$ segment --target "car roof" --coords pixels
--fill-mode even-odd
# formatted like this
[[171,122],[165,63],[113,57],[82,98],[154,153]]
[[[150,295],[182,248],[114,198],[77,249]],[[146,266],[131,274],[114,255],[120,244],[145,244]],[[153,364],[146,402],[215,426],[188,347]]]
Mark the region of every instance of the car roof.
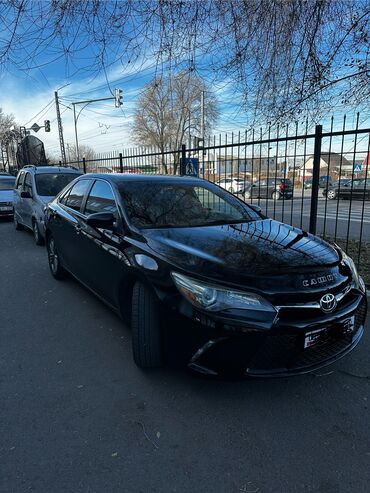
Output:
[[25,166],[19,171],[28,171],[35,174],[50,173],[71,173],[75,174],[78,173],[82,174],[81,171],[76,168],[59,166]]
[[15,180],[15,177],[13,175],[7,174],[0,174],[0,179],[5,179],[9,180],[7,179],[11,178]]
[[107,180],[117,185],[121,183],[128,182],[146,182],[169,183],[186,183],[199,184],[210,183],[209,181],[199,178],[191,176],[157,175],[129,174],[101,173],[89,173],[82,176],[89,178],[99,178]]

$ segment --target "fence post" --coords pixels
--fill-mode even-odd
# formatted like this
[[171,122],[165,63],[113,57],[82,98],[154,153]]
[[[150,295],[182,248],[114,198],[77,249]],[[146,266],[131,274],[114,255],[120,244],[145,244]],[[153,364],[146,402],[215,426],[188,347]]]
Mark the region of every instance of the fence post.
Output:
[[123,171],[123,157],[122,153],[119,153],[119,160],[120,172],[122,175]]
[[312,183],[311,203],[310,210],[310,215],[309,232],[312,234],[316,234],[317,219],[318,197],[319,188],[320,166],[321,155],[322,133],[322,125],[316,125],[315,130],[314,153],[313,160]]
[[59,166],[62,166],[62,162],[60,160],[59,162]]
[[186,174],[186,145],[184,144],[182,144],[181,151],[180,170],[180,175],[182,176]]
[[85,157],[82,158],[83,164],[83,171],[86,175],[86,162]]

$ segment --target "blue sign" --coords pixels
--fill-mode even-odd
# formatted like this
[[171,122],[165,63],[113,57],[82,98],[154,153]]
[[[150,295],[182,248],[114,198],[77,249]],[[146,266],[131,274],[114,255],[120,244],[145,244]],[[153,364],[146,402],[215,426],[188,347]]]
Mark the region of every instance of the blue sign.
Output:
[[354,173],[360,173],[362,170],[362,164],[354,164]]
[[187,175],[198,176],[199,168],[199,159],[197,158],[186,158],[185,163],[185,174]]

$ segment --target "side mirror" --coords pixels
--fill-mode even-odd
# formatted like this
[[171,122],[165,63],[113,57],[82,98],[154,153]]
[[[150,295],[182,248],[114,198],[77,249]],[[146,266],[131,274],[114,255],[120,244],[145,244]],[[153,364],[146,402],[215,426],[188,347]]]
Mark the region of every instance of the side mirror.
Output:
[[113,213],[109,212],[104,212],[100,213],[94,213],[87,216],[86,221],[87,225],[96,228],[110,229],[111,231],[113,228],[115,219]]
[[30,192],[28,191],[21,191],[20,196],[22,198],[32,198],[32,196]]

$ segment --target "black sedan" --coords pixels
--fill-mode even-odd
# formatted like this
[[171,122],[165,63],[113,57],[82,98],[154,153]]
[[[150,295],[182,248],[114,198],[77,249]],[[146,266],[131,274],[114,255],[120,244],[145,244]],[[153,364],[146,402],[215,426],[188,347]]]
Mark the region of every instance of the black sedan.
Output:
[[62,279],[68,271],[131,323],[134,361],[143,369],[161,365],[164,359],[164,333],[175,335],[181,326],[185,326],[189,343],[188,366],[194,370],[211,375],[237,370],[248,376],[282,375],[307,372],[336,360],[354,348],[362,336],[366,311],[365,287],[352,261],[339,249],[301,230],[265,217],[259,211],[211,183],[197,178],[135,175],[112,175],[88,174],[78,178],[47,205],[46,236],[50,270],[55,279]]
[[328,188],[323,190],[323,195],[326,196],[330,200],[339,199],[362,200],[366,199],[370,199],[370,177],[367,179],[363,178],[359,179],[342,179],[335,182]]

